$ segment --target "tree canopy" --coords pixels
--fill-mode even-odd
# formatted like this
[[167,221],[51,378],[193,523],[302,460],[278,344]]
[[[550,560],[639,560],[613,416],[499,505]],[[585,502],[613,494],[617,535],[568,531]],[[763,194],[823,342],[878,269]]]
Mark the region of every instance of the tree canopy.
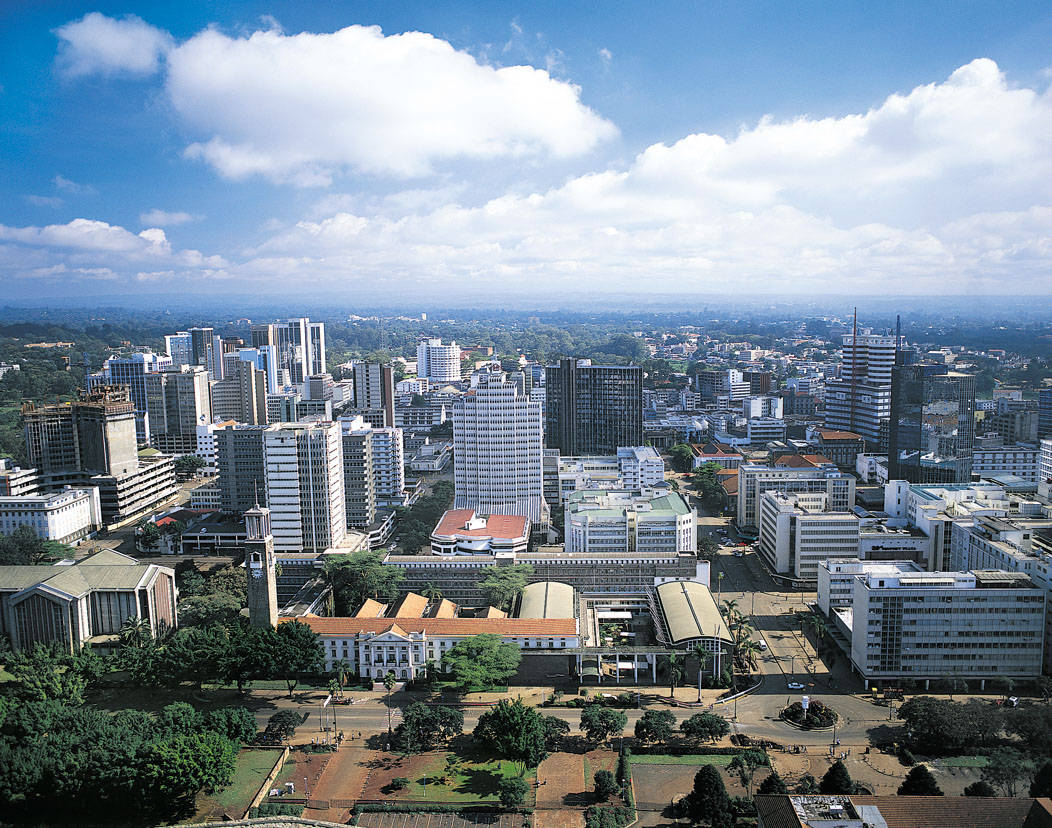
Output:
[[446,653],[442,660],[443,668],[461,690],[466,692],[474,688],[483,688],[502,684],[515,675],[522,657],[518,646],[496,634],[481,634],[457,641]]
[[521,594],[534,570],[530,564],[516,564],[511,566],[499,567],[492,567],[486,577],[477,583],[487,602],[500,609],[510,610],[515,599]]
[[607,707],[597,703],[592,703],[582,708],[581,721],[581,727],[590,741],[601,743],[622,732],[627,723],[627,716],[623,711]]
[[549,725],[535,708],[525,705],[519,698],[512,701],[503,698],[492,709],[481,715],[473,733],[473,739],[502,757],[517,763],[524,769],[538,766],[547,754],[547,748]]
[[383,553],[379,551],[361,551],[345,556],[334,556],[325,562],[324,574],[333,590],[337,615],[352,615],[368,597],[385,603],[395,600],[399,594],[399,585],[404,578],[403,568],[383,564]]
[[911,768],[904,780],[897,790],[898,795],[942,796],[943,794],[934,777],[926,765],[918,764]]

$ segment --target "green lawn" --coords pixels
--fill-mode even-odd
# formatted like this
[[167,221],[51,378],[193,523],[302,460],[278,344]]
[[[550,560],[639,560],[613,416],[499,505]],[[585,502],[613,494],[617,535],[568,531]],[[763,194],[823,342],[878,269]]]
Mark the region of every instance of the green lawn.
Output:
[[[498,784],[504,776],[519,776],[519,768],[512,762],[505,760],[463,760],[461,769],[452,779],[450,784],[440,784],[436,781],[445,775],[445,754],[429,754],[418,759],[405,771],[393,772],[392,776],[404,775],[411,780],[408,788],[389,794],[392,800],[428,801],[438,803],[469,803],[490,802],[498,800]],[[536,773],[529,770],[524,778],[532,785]]]
[[938,764],[947,768],[980,768],[985,767],[988,763],[988,757],[984,756],[956,756],[952,757],[946,757],[938,760]]
[[708,765],[726,766],[734,759],[733,755],[726,754],[708,755],[677,755],[657,754],[637,755],[633,754],[630,758],[631,764],[659,764],[682,765]]
[[249,750],[240,751],[231,784],[211,797],[219,807],[238,818],[248,807],[253,797],[258,791],[280,755],[280,750]]

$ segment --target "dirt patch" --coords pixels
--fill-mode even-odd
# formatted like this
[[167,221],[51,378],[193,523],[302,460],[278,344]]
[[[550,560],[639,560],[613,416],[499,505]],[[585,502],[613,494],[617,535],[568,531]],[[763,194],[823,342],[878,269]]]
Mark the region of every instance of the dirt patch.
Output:
[[352,801],[361,798],[364,785],[370,771],[369,765],[379,752],[359,748],[343,747],[340,751],[327,755],[313,755],[295,754],[299,760],[307,760],[306,767],[312,769],[305,772],[299,772],[305,765],[287,765],[281,776],[291,767],[298,779],[293,778],[298,790],[302,784],[302,777],[310,774],[315,766],[314,760],[319,757],[329,760],[324,766],[320,776],[310,790],[310,801],[328,803],[328,809],[306,809],[304,816],[324,821],[343,822],[349,818]]
[[535,810],[534,817],[535,828],[581,828],[584,824],[583,811],[569,808],[560,808],[556,809]]
[[580,754],[556,753],[546,758],[538,767],[537,807],[550,809],[583,807],[590,803],[590,788],[585,779],[583,758]]
[[[461,815],[457,814],[395,813],[361,813],[357,824],[363,828],[523,828],[523,816],[516,814],[502,814],[486,813]],[[558,826],[555,828],[570,828],[570,826]]]

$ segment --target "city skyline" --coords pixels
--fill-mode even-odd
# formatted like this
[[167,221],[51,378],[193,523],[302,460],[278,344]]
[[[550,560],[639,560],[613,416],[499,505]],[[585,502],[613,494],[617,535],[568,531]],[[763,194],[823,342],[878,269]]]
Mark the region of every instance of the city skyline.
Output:
[[218,13],[200,3],[173,9],[73,2],[4,14],[0,156],[0,270],[9,300],[60,300],[75,292],[135,296],[273,295],[295,280],[299,295],[377,302],[404,295],[461,303],[468,297],[707,294],[729,289],[744,295],[1045,294],[1052,292],[1047,238],[1052,227],[1052,107],[1046,47],[1052,17],[1035,4],[980,5],[952,14],[934,5],[869,9],[690,9],[669,3],[643,25],[623,6],[601,16],[554,6],[416,9],[367,4],[310,11],[286,4],[235,3]]

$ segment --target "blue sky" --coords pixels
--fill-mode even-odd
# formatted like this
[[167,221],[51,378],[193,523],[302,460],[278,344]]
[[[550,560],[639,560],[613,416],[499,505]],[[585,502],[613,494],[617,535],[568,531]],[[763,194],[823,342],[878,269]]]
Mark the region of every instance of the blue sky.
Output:
[[0,9],[0,272],[8,299],[69,295],[71,289],[97,293],[279,294],[290,289],[342,298],[412,296],[644,293],[1052,293],[1052,8],[1036,3],[759,4],[375,3],[195,3],[135,4],[43,2]]

